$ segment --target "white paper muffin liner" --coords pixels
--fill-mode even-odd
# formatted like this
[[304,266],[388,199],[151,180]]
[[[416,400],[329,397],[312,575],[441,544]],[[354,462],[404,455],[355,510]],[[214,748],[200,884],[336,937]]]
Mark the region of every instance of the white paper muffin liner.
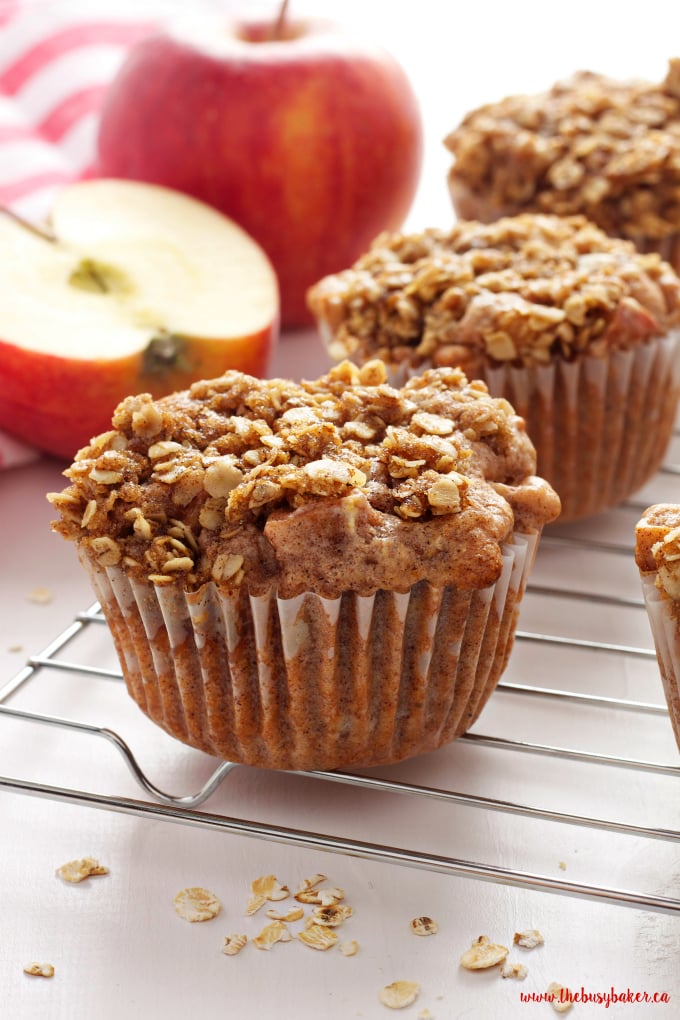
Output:
[[678,604],[668,598],[663,596],[656,585],[656,572],[649,573],[641,572],[642,592],[653,638],[664,691],[671,721],[678,748],[680,749],[680,614]]
[[279,769],[331,769],[382,764],[430,751],[456,738],[473,724],[500,679],[512,647],[520,603],[540,534],[516,534],[502,549],[503,571],[494,585],[474,592],[420,582],[404,594],[381,590],[368,597],[349,592],[330,600],[310,593],[284,600],[275,595],[226,597],[212,581],[196,592],[186,593],[178,581],[165,586],[131,580],[119,566],[102,567],[81,548],[80,554],[110,627],[130,695],[153,721],[182,741],[225,760]]
[[[561,523],[591,516],[615,506],[645,484],[659,468],[671,437],[680,393],[680,330],[675,330],[662,337],[626,351],[613,351],[606,357],[585,356],[573,362],[556,359],[546,366],[514,367],[510,365],[486,366],[480,374],[493,396],[506,398],[526,423],[527,431],[537,451],[537,474],[550,482],[562,501]],[[392,386],[403,386],[407,379],[432,367],[431,362],[423,362],[417,366],[388,366],[388,379]]]

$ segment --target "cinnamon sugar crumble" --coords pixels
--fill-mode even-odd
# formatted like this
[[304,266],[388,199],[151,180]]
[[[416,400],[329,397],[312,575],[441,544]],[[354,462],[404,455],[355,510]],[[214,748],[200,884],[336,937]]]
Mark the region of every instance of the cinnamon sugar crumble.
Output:
[[[458,368],[427,373],[398,390],[386,384],[385,365],[374,361],[359,369],[345,361],[316,381],[260,380],[232,370],[216,380],[197,382],[189,390],[155,401],[147,394],[126,398],[114,413],[112,429],[78,452],[66,474],[72,485],[48,497],[60,514],[53,529],[78,543],[102,566],[163,587],[180,581],[190,591],[211,580],[228,592],[246,584],[251,594],[260,594],[276,584],[283,598],[315,586],[309,575],[315,563],[301,564],[299,550],[302,533],[320,532],[317,552],[320,594],[332,591],[343,570],[342,587],[388,586],[388,572],[398,572],[397,584],[411,585],[408,572],[422,571],[426,555],[449,584],[452,580],[450,559],[460,561],[455,581],[466,587],[482,587],[494,581],[500,569],[499,547],[525,514],[528,530],[557,514],[558,504],[549,486],[535,480],[535,452],[508,401],[491,398],[483,382],[470,382]],[[365,545],[371,536],[393,544],[372,573],[366,570]],[[475,563],[456,554],[456,545],[474,528],[481,554]],[[517,521],[514,517],[510,489],[517,486]],[[398,561],[394,540],[408,546]],[[416,520],[422,524],[416,532],[400,530]]]
[[[542,94],[511,96],[471,111],[444,142],[456,159],[448,177],[452,195],[463,203],[477,195],[490,211],[494,206],[499,214],[529,210],[567,215],[582,213],[613,236],[662,238],[680,229],[680,59],[671,59],[666,77],[660,84],[637,81],[617,81],[593,72],[581,71]],[[459,208],[461,216],[471,214]]]
[[571,360],[585,353],[598,356],[659,336],[680,322],[680,282],[672,269],[655,254],[639,255],[631,242],[611,238],[580,216],[561,217],[525,214],[484,224],[474,221],[457,223],[451,230],[428,229],[417,234],[381,234],[351,268],[318,281],[307,298],[334,357],[349,357],[358,364],[379,357],[390,366],[460,365],[470,378],[481,374],[486,363],[511,363],[521,365],[549,364],[556,355]]

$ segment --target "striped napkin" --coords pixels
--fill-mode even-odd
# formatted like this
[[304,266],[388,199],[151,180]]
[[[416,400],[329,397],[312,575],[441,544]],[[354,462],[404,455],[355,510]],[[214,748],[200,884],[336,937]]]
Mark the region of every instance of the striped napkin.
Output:
[[[0,0],[0,203],[30,220],[41,220],[47,215],[58,190],[70,181],[92,173],[98,114],[105,90],[127,52],[128,47],[159,24],[159,18],[150,17],[151,4],[145,4],[99,13],[97,4],[19,0]],[[40,456],[36,450],[0,431],[0,469],[25,463]]]

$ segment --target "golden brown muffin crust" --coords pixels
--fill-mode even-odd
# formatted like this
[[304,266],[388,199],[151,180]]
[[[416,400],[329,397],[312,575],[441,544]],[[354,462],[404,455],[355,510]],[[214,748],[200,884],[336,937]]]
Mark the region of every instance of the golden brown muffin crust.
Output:
[[618,81],[584,70],[540,94],[511,96],[471,111],[444,142],[456,159],[449,175],[449,185],[460,215],[488,219],[511,212],[532,211],[569,215],[581,212],[613,236],[661,238],[680,230],[680,60],[672,59],[665,79],[659,85],[640,81]]
[[333,357],[348,357],[360,364],[377,356],[391,366],[461,365],[469,377],[481,375],[484,364],[548,365],[556,357],[573,360],[585,354],[603,356],[616,349],[626,349],[663,334],[680,322],[680,281],[671,267],[656,254],[639,255],[631,243],[609,237],[582,217],[561,217],[525,214],[485,224],[473,221],[459,222],[449,231],[429,229],[417,234],[382,234],[351,268],[323,279],[309,291],[309,306],[319,321]]
[[475,589],[495,582],[501,570],[500,546],[516,530],[536,530],[559,513],[559,501],[550,487],[535,476],[535,450],[508,401],[491,398],[483,382],[469,382],[458,368],[427,372],[398,391],[385,384],[385,365],[371,362],[361,370],[344,362],[316,381],[260,380],[234,371],[157,401],[146,395],[126,398],[113,415],[114,429],[92,440],[66,472],[71,486],[49,497],[61,516],[52,526],[65,537],[77,542],[103,566],[120,566],[132,577],[164,586],[179,578],[190,591],[213,579],[223,590],[236,590],[243,584],[252,595],[275,589],[285,599],[308,589],[330,598],[347,589],[367,594],[381,587],[403,592],[420,580]]

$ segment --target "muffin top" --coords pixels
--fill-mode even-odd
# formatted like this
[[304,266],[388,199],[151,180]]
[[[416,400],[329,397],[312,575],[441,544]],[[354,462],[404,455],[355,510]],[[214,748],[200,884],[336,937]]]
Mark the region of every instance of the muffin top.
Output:
[[672,600],[680,603],[680,504],[655,504],[647,509],[636,527],[635,559],[640,570],[646,573],[657,572],[657,586],[662,593]]
[[556,357],[572,360],[583,354],[603,356],[611,349],[625,349],[664,333],[680,321],[680,281],[672,268],[655,254],[639,255],[631,242],[611,238],[584,218],[525,214],[484,225],[476,221],[461,221],[448,230],[429,229],[419,234],[382,234],[352,268],[323,279],[310,290],[308,299],[334,358],[348,357],[360,364],[376,356],[393,366],[460,365],[470,377],[480,376],[485,365],[510,362],[516,365],[548,364]]
[[227,594],[243,586],[253,595],[276,589],[284,599],[308,590],[332,599],[347,589],[367,595],[380,588],[405,591],[419,580],[468,589],[485,587],[496,580],[502,568],[501,546],[515,530],[533,531],[559,514],[559,500],[548,484],[535,477],[535,450],[508,401],[491,398],[483,382],[469,382],[459,369],[430,370],[398,391],[385,383],[385,365],[373,361],[360,370],[346,361],[315,381],[260,380],[234,371],[155,402],[148,394],[126,398],[114,412],[112,430],[93,439],[65,473],[71,484],[62,492],[47,496],[61,515],[52,526],[102,567],[119,567],[131,577],[164,586],[178,580],[190,591],[213,579]]
[[[585,70],[539,94],[512,96],[470,112],[444,142],[456,159],[448,176],[453,197],[478,195],[491,215],[529,210],[567,215],[581,212],[613,236],[662,238],[680,229],[680,59],[673,59],[661,85],[638,81],[617,81]],[[464,210],[463,215],[483,215]]]

